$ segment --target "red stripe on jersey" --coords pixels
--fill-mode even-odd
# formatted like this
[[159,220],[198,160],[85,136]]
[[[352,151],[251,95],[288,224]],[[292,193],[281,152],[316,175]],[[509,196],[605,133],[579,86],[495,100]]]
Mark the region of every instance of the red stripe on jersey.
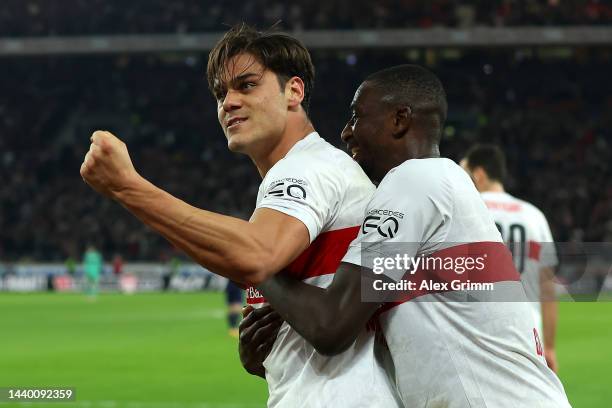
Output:
[[[280,273],[287,274],[292,277],[297,279],[302,280],[323,275],[335,273],[350,244],[356,237],[359,231],[359,226],[324,232],[319,235],[310,245],[305,251]],[[247,303],[252,304],[265,303],[264,297],[254,288],[247,288]]]
[[509,203],[497,202],[485,200],[485,203],[488,209],[493,210],[499,210],[509,212],[518,212],[522,209],[520,203]]
[[542,247],[540,243],[533,241],[528,241],[529,247],[528,252],[528,256],[529,258],[534,260],[539,261],[540,258],[541,248]]
[[[449,287],[452,281],[459,283],[492,283],[504,281],[520,281],[520,276],[514,266],[511,254],[505,245],[499,242],[476,242],[456,246],[438,251],[422,259],[437,258],[447,260],[451,259],[454,265],[457,265],[457,260],[461,258],[467,259],[472,258],[484,257],[483,268],[467,270],[462,274],[442,268],[432,268],[424,269],[420,266],[413,274],[407,274],[402,278],[415,283],[416,289],[403,292],[397,301],[388,303],[382,306],[379,313],[386,311],[398,305],[427,294],[454,291]],[[430,288],[419,289],[423,281],[434,283]],[[449,289],[431,289],[436,284],[446,284]]]

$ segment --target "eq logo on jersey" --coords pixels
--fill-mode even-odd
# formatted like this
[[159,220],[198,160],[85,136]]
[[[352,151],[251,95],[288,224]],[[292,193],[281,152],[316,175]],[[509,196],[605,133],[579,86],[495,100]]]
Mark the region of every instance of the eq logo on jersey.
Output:
[[281,197],[287,196],[298,199],[306,199],[306,188],[307,184],[304,180],[292,178],[285,178],[287,179],[278,180],[273,182],[264,196],[266,199],[268,196]]
[[386,238],[393,238],[397,233],[399,229],[399,223],[396,217],[393,216],[383,217],[375,215],[370,215],[365,218],[362,227],[362,233],[365,234],[375,229],[380,235]]

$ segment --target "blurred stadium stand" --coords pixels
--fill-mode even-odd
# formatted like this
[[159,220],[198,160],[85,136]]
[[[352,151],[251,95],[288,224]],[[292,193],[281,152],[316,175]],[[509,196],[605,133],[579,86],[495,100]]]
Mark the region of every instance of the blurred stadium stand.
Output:
[[370,28],[374,29],[488,26],[494,27],[536,25],[558,26],[577,25],[607,25],[612,21],[612,5],[605,1],[589,0],[478,0],[474,1],[452,0],[334,0],[325,2],[302,0],[288,2],[280,0],[251,0],[209,1],[177,0],[171,1],[155,0],[4,0],[0,13],[0,36],[33,36],[138,33],[183,33],[221,31],[223,25],[239,23],[244,20],[261,27],[272,25],[280,21],[279,27],[288,30],[301,30],[324,29],[341,30]]
[[[449,95],[449,117],[442,145],[442,154],[457,160],[473,142],[499,142],[508,153],[511,177],[507,184],[511,192],[540,206],[548,217],[556,241],[612,241],[612,82],[608,79],[612,68],[611,35],[604,35],[612,19],[612,8],[604,2],[588,1],[463,1],[330,1],[326,3],[265,1],[265,7],[254,1],[237,2],[74,0],[7,0],[0,11],[0,262],[59,262],[70,256],[78,259],[87,242],[95,242],[108,259],[117,252],[128,261],[166,262],[174,251],[168,244],[129,215],[123,208],[94,194],[81,180],[78,172],[92,129],[108,129],[128,141],[133,160],[142,174],[164,189],[198,207],[246,218],[253,209],[259,178],[249,159],[229,152],[216,119],[216,105],[208,91],[204,77],[208,46],[230,24],[243,20],[265,28],[280,20],[279,27],[290,30],[345,30],[336,32],[298,31],[312,50],[317,72],[311,115],[318,132],[337,145],[355,88],[368,73],[396,63],[420,63],[440,75]],[[147,44],[159,44],[160,34],[173,34],[162,52],[147,52]],[[128,37],[136,52],[126,52],[119,34],[141,34]],[[485,46],[482,29],[493,46],[498,38],[505,47]],[[419,31],[366,31],[382,29],[423,29]],[[388,44],[368,36],[384,34]],[[81,55],[68,55],[80,46]],[[341,43],[345,39],[355,42],[352,46]]]

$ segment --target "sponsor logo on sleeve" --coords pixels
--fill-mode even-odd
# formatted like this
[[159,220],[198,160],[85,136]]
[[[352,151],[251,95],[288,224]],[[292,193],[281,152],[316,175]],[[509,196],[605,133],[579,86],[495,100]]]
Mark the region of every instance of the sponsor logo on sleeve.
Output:
[[308,185],[305,180],[293,178],[284,178],[286,179],[277,180],[271,183],[264,196],[265,199],[270,196],[275,197],[289,197],[291,198],[305,200],[307,196],[306,189]]
[[399,220],[403,219],[404,214],[396,211],[383,209],[373,209],[369,211],[362,225],[362,233],[366,234],[372,231],[376,231],[380,236],[387,238],[392,238],[397,235],[399,228]]

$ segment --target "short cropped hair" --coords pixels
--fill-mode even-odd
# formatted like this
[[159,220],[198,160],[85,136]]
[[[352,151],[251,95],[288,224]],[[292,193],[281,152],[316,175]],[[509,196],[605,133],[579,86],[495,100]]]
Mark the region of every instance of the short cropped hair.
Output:
[[[439,130],[441,131],[447,116],[448,105],[445,91],[441,82],[435,74],[423,67],[416,65],[406,64],[391,67],[374,73],[368,76],[365,81],[373,85],[383,93],[383,98],[394,104],[404,104],[410,106],[412,110],[437,114],[439,119]],[[435,135],[439,139],[440,135]]]
[[465,157],[466,163],[469,169],[472,170],[478,167],[482,168],[490,179],[496,181],[503,183],[507,172],[505,155],[499,146],[491,144],[480,144],[474,146],[468,150]]
[[246,24],[242,23],[231,28],[215,46],[210,52],[207,69],[207,77],[209,88],[214,94],[215,80],[223,82],[223,76],[227,62],[238,54],[251,54],[267,69],[275,73],[282,89],[291,77],[298,76],[304,83],[304,97],[301,104],[306,113],[308,113],[311,94],[314,84],[315,72],[309,52],[300,41],[288,35],[276,32],[261,32]]

